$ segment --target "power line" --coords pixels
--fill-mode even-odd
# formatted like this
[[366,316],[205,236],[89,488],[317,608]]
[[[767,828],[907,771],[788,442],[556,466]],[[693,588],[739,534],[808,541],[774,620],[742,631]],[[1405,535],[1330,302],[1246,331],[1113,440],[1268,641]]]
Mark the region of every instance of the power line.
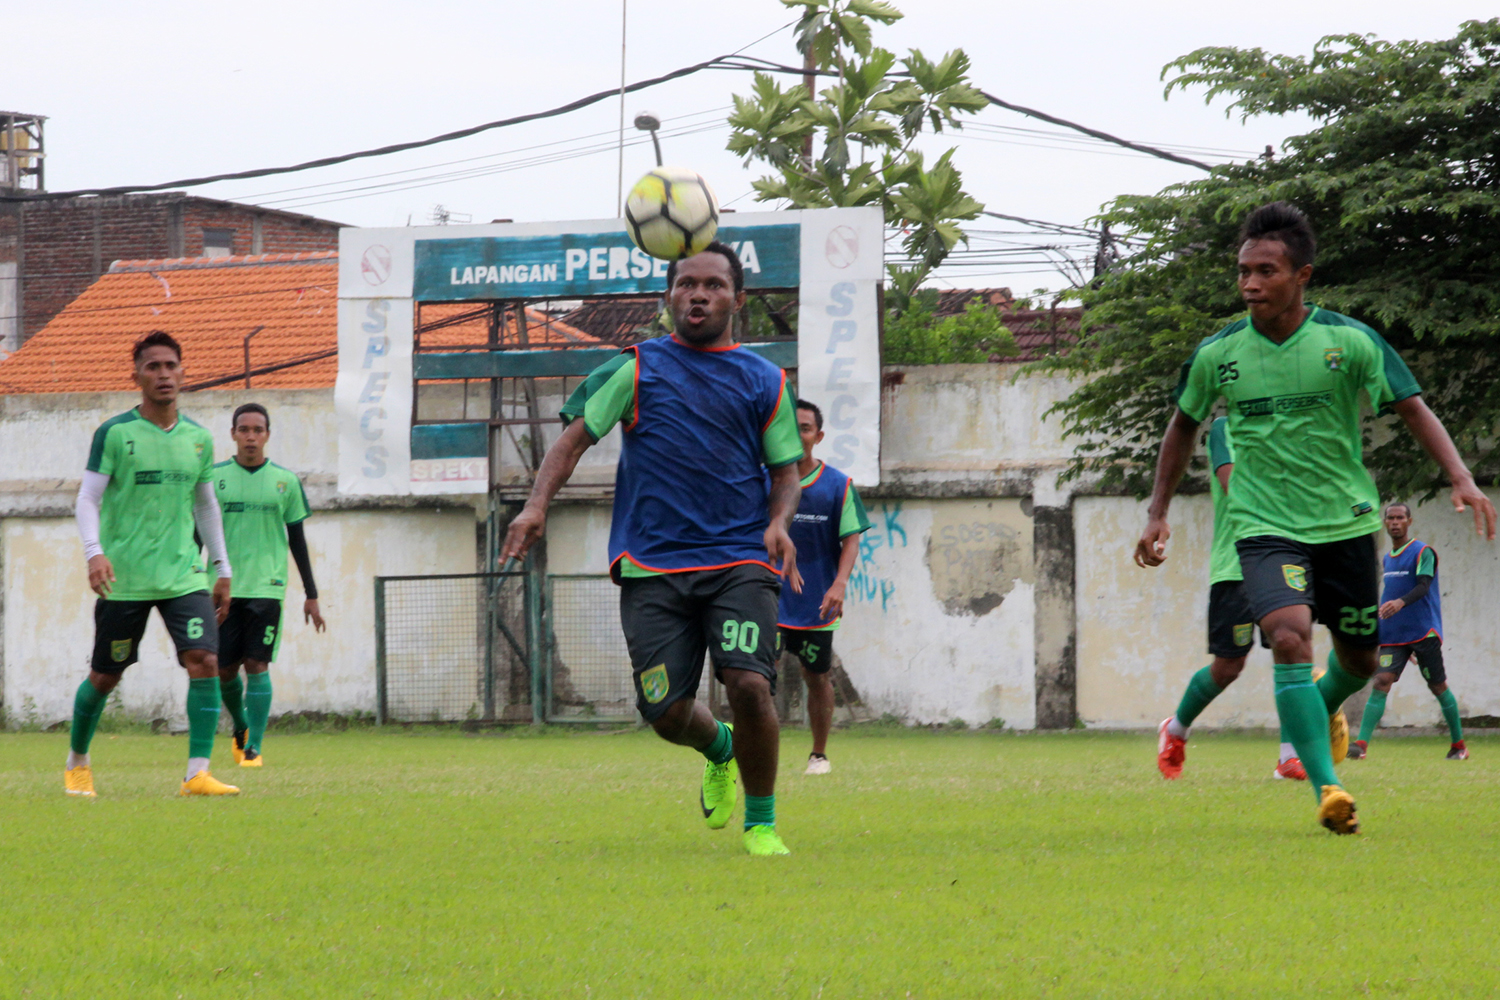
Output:
[[[644,89],[710,69],[765,71],[805,75],[837,76],[834,72],[792,67],[735,53],[731,53],[672,71],[663,75],[590,95],[549,110],[525,114],[482,124],[428,138],[311,160],[289,166],[252,169],[160,183],[25,194],[0,195],[0,201],[13,202],[57,200],[87,196],[106,196],[198,186],[218,182],[292,173],[415,149],[469,137],[490,130],[563,115],[589,106],[611,97]],[[1106,142],[1171,161],[1211,171],[1210,165],[1157,147],[1124,139],[1050,114],[1002,100],[981,89],[979,94],[999,107],[1073,130]],[[892,73],[891,78],[908,78],[910,73]]]
[[[1083,133],[1097,139],[1147,154],[1207,171],[1213,170],[1210,165],[1147,144],[1130,141],[1041,111],[1005,101],[985,91],[976,88],[977,92],[995,105],[1020,114]],[[802,76],[810,75],[837,76],[833,71],[810,71],[801,67],[793,67],[751,57],[741,56],[724,60],[713,68],[735,68],[784,73]],[[890,78],[910,78],[910,73],[891,73]]]
[[1127,140],[1036,110],[1004,101],[981,89],[979,93],[992,103],[1008,110],[1090,135],[1098,139],[1164,159],[1211,172],[1213,168],[1208,164],[1155,147]]
[[387,155],[465,138],[490,130],[563,115],[589,106],[611,97],[655,86],[723,64],[731,56],[720,56],[652,78],[590,95],[549,110],[525,114],[482,124],[424,139],[395,144],[312,160],[290,166],[261,168],[153,184],[133,185],[20,195],[0,195],[0,201],[16,202],[56,200],[86,196],[106,196],[198,186],[222,181],[247,179],[296,172],[334,165],[358,159]]
[[[451,181],[478,178],[613,151],[616,143],[609,142],[505,162],[440,174],[435,174],[366,186],[257,202],[259,207],[276,207],[284,210],[297,209],[447,183]],[[723,121],[706,125],[690,126],[664,133],[668,137],[689,135],[725,128]],[[648,144],[651,140],[631,138],[625,142],[626,147]]]
[[[235,196],[244,201],[278,195],[337,186],[451,166],[558,146],[614,134],[612,129],[574,137],[452,160],[442,161],[421,166],[313,184]],[[702,111],[662,119],[665,122],[720,114],[733,106],[724,106]]]

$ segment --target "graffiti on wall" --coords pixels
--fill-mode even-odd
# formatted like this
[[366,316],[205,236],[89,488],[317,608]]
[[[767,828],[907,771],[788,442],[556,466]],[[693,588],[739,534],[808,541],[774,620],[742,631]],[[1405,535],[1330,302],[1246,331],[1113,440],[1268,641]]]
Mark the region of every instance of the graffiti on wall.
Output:
[[846,591],[846,601],[868,603],[879,601],[882,612],[886,611],[898,588],[890,566],[881,567],[876,555],[883,549],[906,548],[909,543],[907,532],[902,523],[902,504],[898,501],[893,504],[883,503],[870,511],[872,527],[860,536],[859,553]]

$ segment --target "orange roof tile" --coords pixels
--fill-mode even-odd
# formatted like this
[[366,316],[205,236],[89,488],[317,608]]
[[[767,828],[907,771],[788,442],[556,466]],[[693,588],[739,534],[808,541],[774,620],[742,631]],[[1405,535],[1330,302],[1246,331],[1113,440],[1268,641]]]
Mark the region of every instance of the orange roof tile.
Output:
[[[435,351],[448,347],[460,349],[487,344],[489,334],[489,304],[476,302],[452,303],[420,303],[417,319],[417,344],[420,350]],[[573,344],[595,346],[605,344],[601,339],[563,322],[543,311],[526,307],[528,343],[564,346]],[[498,331],[500,344],[514,347],[520,342],[513,312],[505,311],[503,327]]]
[[[0,363],[0,393],[126,391],[134,389],[129,362],[131,346],[144,334],[160,328],[182,343],[187,386],[228,378],[223,388],[243,387],[244,337],[260,326],[250,343],[251,370],[300,361],[283,369],[251,375],[256,388],[324,388],[334,386],[337,373],[337,252],[329,252],[117,262],[17,351]],[[485,343],[488,325],[476,303],[424,304],[423,320],[454,319],[459,321],[424,338],[423,347],[477,345]],[[527,309],[532,341],[558,344],[597,341],[538,310]],[[514,344],[514,323],[502,339]]]
[[[251,340],[251,366],[260,367],[336,350],[337,253],[322,252],[152,261],[118,261],[8,359],[0,363],[0,392],[15,393],[119,391],[134,389],[129,360],[132,344],[149,331],[163,329],[182,342],[187,385],[244,371],[244,337],[258,326],[265,327]],[[253,385],[265,388],[330,387],[338,369],[336,354],[323,359],[254,377]]]

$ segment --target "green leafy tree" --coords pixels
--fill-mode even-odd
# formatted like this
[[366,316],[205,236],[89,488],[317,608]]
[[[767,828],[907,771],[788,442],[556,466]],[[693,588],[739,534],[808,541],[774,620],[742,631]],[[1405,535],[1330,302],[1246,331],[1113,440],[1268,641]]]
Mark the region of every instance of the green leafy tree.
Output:
[[[1402,353],[1478,476],[1493,478],[1497,469],[1496,430],[1500,415],[1500,133],[1500,20],[1466,22],[1454,39],[1390,42],[1353,34],[1323,38],[1307,58],[1231,48],[1202,48],[1166,66],[1167,91],[1206,86],[1208,99],[1231,97],[1228,113],[1249,117],[1304,112],[1320,121],[1315,129],[1287,140],[1282,157],[1214,168],[1210,177],[1169,187],[1157,195],[1119,197],[1100,218],[1135,241],[1121,263],[1079,295],[1086,309],[1082,339],[1075,351],[1035,366],[1081,377],[1081,387],[1053,410],[1080,444],[1068,476],[1095,473],[1105,486],[1143,493],[1149,488],[1157,447],[1174,406],[1172,396],[1179,370],[1197,342],[1243,313],[1235,282],[1236,235],[1243,217],[1263,203],[1286,199],[1306,211],[1318,231],[1319,254],[1308,299],[1371,324]],[[1371,465],[1386,496],[1432,495],[1441,486],[1438,471],[1407,433],[1377,434],[1367,427]]]
[[969,58],[957,49],[934,61],[913,48],[900,62],[905,75],[896,77],[897,56],[872,44],[872,23],[891,25],[904,15],[881,0],[781,0],[788,7],[802,10],[797,26],[797,47],[811,67],[833,75],[831,85],[813,94],[801,83],[784,88],[768,74],[756,73],[750,96],[735,96],[728,148],[746,161],[766,164],[774,172],[753,182],[759,201],[784,200],[799,208],[881,206],[888,224],[900,228],[912,266],[892,278],[899,305],[965,236],[960,223],[978,216],[984,206],[965,192],[950,149],[929,165],[914,144],[921,133],[961,127],[960,116],[979,112],[989,101],[968,83]]
[[977,299],[970,302],[962,314],[939,318],[934,315],[938,294],[935,289],[916,292],[905,310],[889,319],[884,330],[884,361],[891,364],[983,363],[1016,354],[1017,350],[1012,332],[1004,326],[997,308]]

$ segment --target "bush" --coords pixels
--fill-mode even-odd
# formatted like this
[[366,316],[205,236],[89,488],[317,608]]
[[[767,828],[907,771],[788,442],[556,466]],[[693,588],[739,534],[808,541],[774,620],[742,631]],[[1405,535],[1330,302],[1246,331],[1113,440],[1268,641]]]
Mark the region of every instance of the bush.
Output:
[[966,363],[985,363],[996,357],[1012,356],[1018,353],[1012,333],[1002,324],[998,308],[977,299],[970,302],[963,314],[939,318],[935,314],[938,295],[936,290],[927,289],[914,293],[906,309],[889,315],[884,334],[884,364],[900,365]]

